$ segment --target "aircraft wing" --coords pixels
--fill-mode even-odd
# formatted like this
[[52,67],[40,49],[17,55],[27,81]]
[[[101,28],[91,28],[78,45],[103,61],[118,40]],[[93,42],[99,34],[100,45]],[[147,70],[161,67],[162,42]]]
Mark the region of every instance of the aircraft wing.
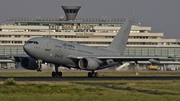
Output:
[[5,56],[9,57],[7,56],[12,57],[29,57],[29,55],[25,54],[10,54]]
[[78,59],[78,60],[86,57],[87,58],[96,58],[100,60],[107,60],[111,59],[115,61],[122,61],[120,62],[129,61],[148,61],[153,62],[157,60],[160,60],[172,58],[173,57],[158,56],[133,56],[125,55],[121,55],[117,56],[119,55],[114,56],[110,55],[106,55],[100,56],[102,55],[97,55],[91,56],[93,55],[87,56],[81,56],[69,55],[68,57],[74,60],[74,59]]
[[12,60],[16,62],[20,62],[22,58],[27,57],[31,57],[29,55],[25,54],[10,54],[5,56],[8,57]]

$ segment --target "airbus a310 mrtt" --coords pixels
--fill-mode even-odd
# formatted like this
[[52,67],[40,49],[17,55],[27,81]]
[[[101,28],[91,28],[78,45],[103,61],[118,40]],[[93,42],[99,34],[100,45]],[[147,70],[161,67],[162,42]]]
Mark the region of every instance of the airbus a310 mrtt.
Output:
[[123,25],[109,46],[105,48],[100,48],[82,45],[74,43],[64,41],[51,38],[47,37],[43,37],[33,38],[27,41],[27,43],[23,46],[24,50],[28,55],[21,58],[21,64],[25,69],[36,70],[41,70],[41,64],[44,63],[51,63],[55,64],[55,72],[52,72],[52,77],[61,77],[63,73],[58,71],[58,67],[61,66],[69,68],[76,68],[78,69],[91,71],[92,72],[88,72],[88,77],[98,77],[98,73],[94,71],[97,70],[102,69],[114,66],[120,64],[124,61],[147,61],[150,59],[154,59],[158,60],[162,58],[166,58],[167,57],[147,56],[131,56],[123,55],[125,50],[130,31],[131,30],[132,20],[128,19],[126,19]]

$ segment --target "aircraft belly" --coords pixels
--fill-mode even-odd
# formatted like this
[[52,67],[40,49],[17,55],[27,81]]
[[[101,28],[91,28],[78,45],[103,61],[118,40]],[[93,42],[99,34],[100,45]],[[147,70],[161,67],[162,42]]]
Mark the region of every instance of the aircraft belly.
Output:
[[63,59],[51,57],[48,57],[46,60],[46,62],[51,63],[62,65],[66,65],[71,64],[72,65],[76,65],[73,61],[68,58],[63,58]]
[[47,62],[50,62],[56,64],[62,65],[73,64],[74,66],[74,62],[70,59],[66,57],[70,54],[74,54],[73,55],[75,54],[75,50],[70,50],[66,47],[64,47],[60,45],[55,45],[55,46],[52,50],[52,54],[50,54],[50,55],[46,53],[46,56],[48,56],[47,60],[46,58]]

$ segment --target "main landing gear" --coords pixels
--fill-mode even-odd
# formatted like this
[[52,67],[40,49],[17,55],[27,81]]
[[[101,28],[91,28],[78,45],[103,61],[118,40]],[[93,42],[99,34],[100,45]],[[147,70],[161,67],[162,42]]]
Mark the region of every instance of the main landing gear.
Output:
[[59,72],[58,69],[59,65],[55,65],[55,73],[53,70],[52,75],[52,77],[62,77],[62,72]]
[[98,72],[92,71],[93,72],[88,72],[88,77],[98,77]]

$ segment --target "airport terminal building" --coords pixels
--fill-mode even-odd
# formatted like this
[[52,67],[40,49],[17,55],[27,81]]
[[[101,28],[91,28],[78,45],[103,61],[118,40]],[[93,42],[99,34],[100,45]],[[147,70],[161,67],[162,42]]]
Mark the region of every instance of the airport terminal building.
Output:
[[[14,68],[16,64],[5,61],[6,55],[11,54],[23,54],[25,53],[22,46],[31,38],[36,37],[50,37],[61,40],[73,42],[90,46],[101,47],[105,47],[110,44],[112,40],[125,20],[121,18],[110,19],[104,18],[76,18],[76,17],[81,6],[62,6],[65,13],[66,17],[54,18],[13,18],[7,18],[5,22],[0,26],[0,66],[3,67],[5,66]],[[164,34],[161,32],[151,32],[151,27],[149,26],[133,25],[131,29],[130,35],[128,40],[127,47],[125,53],[127,55],[139,55],[143,56],[148,55],[169,56],[173,56],[180,57],[180,39],[171,39],[163,38]]]

